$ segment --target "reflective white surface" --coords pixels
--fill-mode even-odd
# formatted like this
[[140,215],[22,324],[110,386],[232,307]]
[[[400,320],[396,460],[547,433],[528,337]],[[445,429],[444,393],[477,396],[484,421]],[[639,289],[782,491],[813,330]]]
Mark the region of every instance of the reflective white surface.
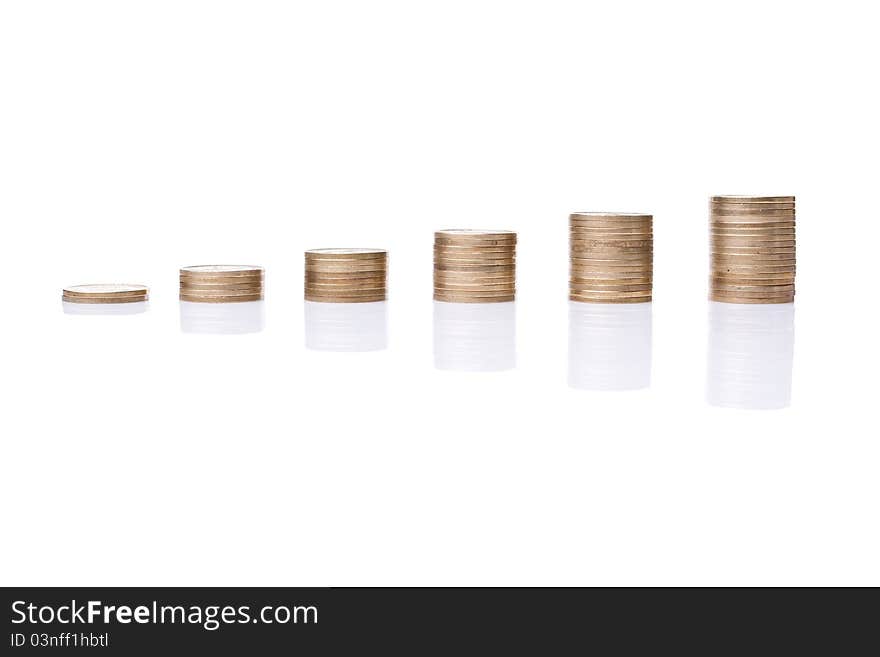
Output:
[[516,302],[490,303],[453,303],[434,301],[433,321],[434,327],[434,362],[437,369],[445,370],[493,372],[511,369],[516,366]]
[[305,342],[307,348],[320,351],[351,352],[363,352],[383,350],[387,348],[388,340],[387,313],[387,302],[355,303],[332,303],[304,301],[304,320]]
[[147,311],[149,307],[149,301],[126,303],[87,304],[83,303],[73,303],[62,301],[63,313],[70,315],[79,315],[104,316],[141,314]]
[[788,407],[791,402],[792,375],[794,348],[794,304],[735,304],[709,301],[709,344],[707,386],[707,401],[714,406],[747,409],[778,409]]
[[256,333],[262,331],[264,327],[264,301],[241,302],[235,303],[200,303],[184,301],[180,301],[180,323],[181,331],[185,333],[202,334],[243,334]]
[[652,332],[652,303],[624,304],[595,304],[570,301],[569,306],[568,382],[570,387],[583,390],[612,391],[632,390],[649,387],[651,378]]

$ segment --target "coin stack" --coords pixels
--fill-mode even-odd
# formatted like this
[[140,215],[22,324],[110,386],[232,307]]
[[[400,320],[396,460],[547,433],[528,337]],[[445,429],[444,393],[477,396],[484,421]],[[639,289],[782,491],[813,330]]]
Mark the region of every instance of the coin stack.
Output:
[[653,264],[653,215],[641,214],[589,212],[578,212],[570,215],[570,300],[578,302],[603,303],[629,303],[650,302],[652,298]]
[[438,301],[461,303],[482,303],[515,301],[515,267],[517,234],[511,231],[451,229],[436,231],[434,247],[434,299]]
[[180,290],[179,297],[181,301],[204,303],[226,303],[256,301],[263,300],[263,287],[264,273],[262,267],[234,265],[200,265],[180,268]]
[[380,249],[354,248],[309,249],[305,254],[305,300],[314,302],[351,303],[378,302],[386,300],[387,294],[386,288],[388,256],[387,251]]
[[141,302],[148,301],[148,290],[144,285],[126,284],[91,284],[71,286],[63,289],[62,300],[69,303],[90,304],[111,304]]
[[718,302],[766,304],[793,302],[795,291],[795,196],[713,196],[710,203],[711,225],[711,258],[710,299]]

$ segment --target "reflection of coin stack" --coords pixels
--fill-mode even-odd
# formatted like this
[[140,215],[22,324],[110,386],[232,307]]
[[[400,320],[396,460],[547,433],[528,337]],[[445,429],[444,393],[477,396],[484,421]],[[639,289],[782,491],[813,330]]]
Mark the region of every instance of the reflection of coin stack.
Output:
[[758,197],[738,196],[712,196],[711,201],[711,258],[710,299],[722,302],[764,304],[793,302],[795,274],[795,196]]
[[515,266],[517,237],[515,232],[459,229],[439,231],[435,232],[434,255],[434,299],[438,301],[465,303],[509,302],[515,300]]
[[443,370],[472,371],[501,371],[511,369],[516,365],[516,303],[481,304],[434,303],[434,348],[435,368]]
[[69,303],[90,304],[113,304],[143,302],[148,300],[148,290],[144,285],[126,284],[91,284],[71,286],[63,289],[62,300]]
[[314,249],[305,252],[305,299],[309,301],[341,303],[355,303],[384,301],[386,297],[387,263],[387,251],[378,249],[333,248],[335,249]]
[[361,352],[381,350],[387,348],[387,304],[383,302],[377,303],[306,303],[304,315],[306,347],[313,350],[343,352]]
[[181,301],[204,303],[227,303],[263,300],[263,269],[259,267],[232,265],[203,265],[180,268],[180,290],[179,297]]
[[653,262],[653,232],[652,215],[617,213],[581,212],[570,215],[570,300],[580,302],[603,303],[629,303],[648,302],[652,300]]
[[652,304],[596,304],[571,303],[569,311],[569,385],[573,388],[587,390],[633,390],[650,386],[652,341]]
[[794,344],[794,305],[740,305],[724,303],[710,303],[710,318],[707,398],[710,404],[723,407],[757,409],[775,409],[789,406],[791,397]]

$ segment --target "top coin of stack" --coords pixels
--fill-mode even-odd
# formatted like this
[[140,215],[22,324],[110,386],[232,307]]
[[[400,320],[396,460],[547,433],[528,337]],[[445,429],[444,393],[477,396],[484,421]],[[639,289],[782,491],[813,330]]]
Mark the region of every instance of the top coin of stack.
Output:
[[142,285],[132,284],[91,284],[89,285],[77,285],[64,288],[62,294],[62,300],[69,303],[96,304],[106,304],[144,302],[148,300],[148,288]]
[[450,229],[435,232],[434,253],[434,299],[438,301],[465,303],[509,302],[515,300],[515,267],[517,234],[511,231],[476,230],[466,229]]
[[387,294],[386,288],[387,274],[387,251],[379,249],[357,248],[332,248],[328,249],[313,249],[305,252],[305,299],[309,301],[336,303],[359,303],[385,301]]
[[710,203],[710,231],[711,255],[710,300],[733,303],[793,303],[795,290],[795,196],[712,196]]
[[180,300],[189,302],[210,303],[223,303],[257,301],[263,299],[263,287],[264,273],[262,267],[234,265],[200,265],[180,268]]
[[570,215],[570,300],[578,302],[603,303],[629,303],[650,302],[652,298],[653,266],[653,215],[641,214],[590,212],[578,212]]

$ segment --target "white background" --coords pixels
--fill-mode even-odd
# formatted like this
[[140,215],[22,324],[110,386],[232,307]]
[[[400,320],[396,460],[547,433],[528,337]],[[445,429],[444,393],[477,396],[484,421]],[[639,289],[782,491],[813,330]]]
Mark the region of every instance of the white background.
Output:
[[[740,2],[733,4],[666,2],[375,2],[7,1],[0,5],[0,212],[3,224],[2,415],[0,582],[20,585],[880,584],[875,279],[878,174],[877,21],[868,3]],[[725,194],[797,194],[799,259],[792,404],[780,411],[725,410],[707,405],[707,196]],[[650,389],[620,393],[575,391],[567,386],[567,214],[576,209],[654,213],[653,377]],[[431,231],[447,227],[509,228],[519,231],[517,369],[492,374],[436,371],[432,356]],[[391,252],[388,350],[365,354],[331,354],[304,349],[301,251],[323,246],[380,246]],[[229,262],[264,265],[267,271],[266,329],[246,337],[182,335],[175,288],[180,265]],[[144,281],[153,292],[150,312],[132,317],[74,317],[61,313],[60,290],[65,284]]]

